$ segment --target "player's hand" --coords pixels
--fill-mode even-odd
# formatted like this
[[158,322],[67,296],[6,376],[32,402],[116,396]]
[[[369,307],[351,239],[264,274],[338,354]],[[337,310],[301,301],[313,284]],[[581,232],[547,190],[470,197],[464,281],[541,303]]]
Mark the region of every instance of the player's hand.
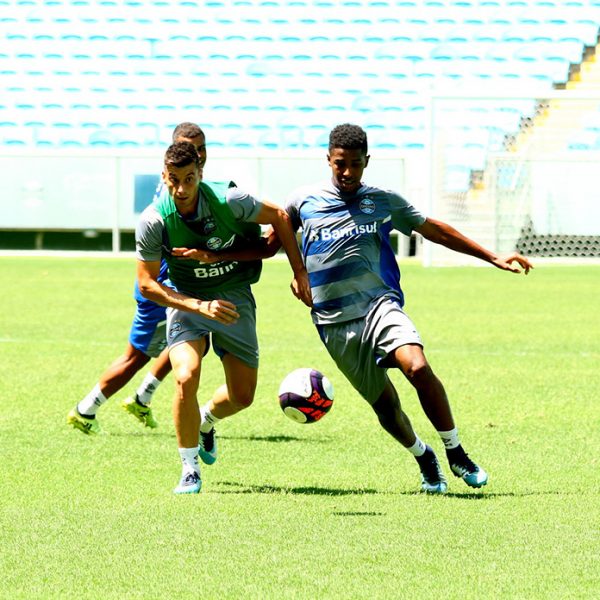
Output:
[[237,322],[240,316],[234,304],[228,301],[219,299],[200,301],[198,301],[198,312],[202,315],[221,323],[228,325]]
[[301,271],[297,273],[291,283],[290,287],[294,295],[304,303],[307,307],[313,307],[312,298],[308,274],[305,268]]
[[185,259],[191,259],[206,263],[213,263],[218,262],[223,259],[216,253],[200,249],[177,248],[173,248],[171,252],[172,255],[178,258]]
[[[516,252],[508,255],[497,257],[491,263],[498,268],[516,273],[521,273],[522,269],[526,275],[533,266],[527,258]],[[520,266],[513,265],[514,261]]]

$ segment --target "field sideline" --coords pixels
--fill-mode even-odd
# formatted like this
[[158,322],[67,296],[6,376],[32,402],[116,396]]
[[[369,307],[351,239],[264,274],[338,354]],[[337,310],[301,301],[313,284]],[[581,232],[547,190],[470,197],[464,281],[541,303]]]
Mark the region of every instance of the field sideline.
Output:
[[[66,413],[96,382],[103,369],[124,349],[134,307],[132,292],[135,264],[131,258],[4,257],[0,257],[4,286],[0,315],[0,599],[56,598],[257,598],[469,598],[597,598],[600,581],[600,404],[598,400],[600,353],[600,266],[540,266],[525,278],[489,268],[423,268],[414,264],[402,265],[407,312],[417,324],[432,366],[446,385],[466,449],[490,472],[490,484],[477,493],[449,474],[450,492],[445,498],[419,494],[419,474],[414,460],[380,429],[372,412],[343,379],[321,345],[306,310],[289,292],[290,269],[284,261],[266,261],[262,280],[256,287],[262,365],[255,405],[219,427],[220,460],[203,470],[204,488],[198,497],[176,497],[171,493],[180,473],[170,409],[172,378],[159,389],[154,404],[160,429],[147,432],[118,407],[119,400],[133,391],[141,375],[99,412],[104,435],[91,439],[65,426]],[[331,413],[316,425],[301,426],[285,418],[275,400],[279,382],[288,371],[301,366],[318,367],[333,380],[337,396]],[[394,374],[405,407],[421,437],[441,453],[441,444],[408,385]],[[202,401],[222,382],[220,366],[212,353],[205,362],[201,385]]]

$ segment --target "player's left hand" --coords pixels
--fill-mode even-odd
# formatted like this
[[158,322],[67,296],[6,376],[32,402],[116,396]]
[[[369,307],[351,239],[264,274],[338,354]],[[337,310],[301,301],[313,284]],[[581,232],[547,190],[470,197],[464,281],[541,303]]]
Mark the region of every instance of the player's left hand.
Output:
[[[527,258],[515,252],[511,254],[497,257],[491,263],[498,268],[516,273],[521,273],[522,269],[526,275],[533,266]],[[520,266],[513,265],[514,261]]]
[[177,258],[186,259],[191,259],[206,263],[213,263],[218,262],[223,259],[216,253],[200,249],[176,248],[172,248],[171,254]]
[[312,298],[308,274],[305,268],[296,274],[290,286],[291,289],[294,295],[304,303],[307,307],[312,307]]

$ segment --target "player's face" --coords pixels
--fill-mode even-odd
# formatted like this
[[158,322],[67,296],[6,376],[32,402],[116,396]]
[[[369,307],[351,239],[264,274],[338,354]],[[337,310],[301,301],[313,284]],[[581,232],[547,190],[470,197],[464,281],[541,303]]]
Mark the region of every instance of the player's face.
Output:
[[343,192],[355,192],[360,188],[362,175],[364,170],[368,166],[369,156],[359,149],[353,149],[333,148],[328,155],[328,161],[332,171],[332,176],[334,184]]
[[172,165],[164,165],[163,179],[170,195],[174,200],[176,206],[181,215],[188,216],[193,215],[197,207],[198,191],[198,185],[201,178],[199,168],[194,164],[181,167],[176,167]]
[[200,176],[202,179],[204,165],[205,165],[207,158],[206,142],[204,134],[201,134],[197,136],[192,138],[182,137],[178,137],[174,142],[187,142],[191,143],[195,146],[199,159],[199,168]]

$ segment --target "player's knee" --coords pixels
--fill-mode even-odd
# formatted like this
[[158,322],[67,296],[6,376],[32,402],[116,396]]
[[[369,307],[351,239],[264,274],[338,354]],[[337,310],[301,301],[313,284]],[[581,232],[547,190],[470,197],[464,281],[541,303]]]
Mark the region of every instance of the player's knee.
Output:
[[407,378],[413,385],[417,387],[420,385],[425,384],[429,381],[433,374],[431,368],[424,357],[422,358],[417,358],[411,361],[404,369],[404,373]]
[[232,395],[231,400],[237,406],[242,410],[250,407],[254,400],[254,390],[245,390],[247,391],[237,393]]
[[181,366],[176,369],[174,373],[177,388],[181,390],[187,390],[195,386],[197,388],[199,381],[199,369],[194,369],[187,366]]

